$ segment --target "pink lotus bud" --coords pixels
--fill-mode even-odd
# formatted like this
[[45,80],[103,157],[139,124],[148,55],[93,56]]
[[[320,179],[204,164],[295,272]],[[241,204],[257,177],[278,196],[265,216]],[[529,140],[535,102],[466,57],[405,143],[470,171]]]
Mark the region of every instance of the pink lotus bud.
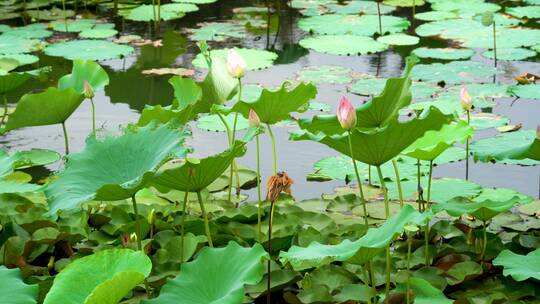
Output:
[[343,96],[339,105],[338,110],[338,114],[337,112],[338,119],[343,129],[348,130],[352,129],[356,126],[357,120],[356,114],[356,110],[346,97]]
[[228,51],[227,62],[227,68],[230,75],[236,78],[241,78],[244,76],[247,64],[246,63],[244,59],[233,49],[229,49]]
[[261,122],[260,123],[260,119],[256,112],[252,109],[250,109],[248,119],[249,122],[249,126],[253,128],[254,127],[259,127]]
[[85,80],[84,83],[83,88],[84,86],[83,93],[85,97],[90,99],[94,97],[94,93],[92,87],[89,82]]
[[465,87],[463,87],[460,92],[460,100],[462,108],[466,111],[471,111],[473,103],[471,95],[470,95]]

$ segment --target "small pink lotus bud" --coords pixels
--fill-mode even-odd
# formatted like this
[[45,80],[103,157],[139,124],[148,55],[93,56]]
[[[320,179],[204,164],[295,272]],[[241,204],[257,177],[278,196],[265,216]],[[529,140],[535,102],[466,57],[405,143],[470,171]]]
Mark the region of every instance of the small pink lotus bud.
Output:
[[250,109],[248,119],[250,128],[251,127],[255,127],[255,128],[260,126],[260,119],[256,112],[252,109]]
[[233,49],[229,49],[228,51],[227,62],[227,68],[230,75],[236,78],[241,78],[244,76],[247,65],[244,59]]
[[340,103],[338,107],[338,112],[337,114],[339,122],[343,129],[348,130],[352,129],[356,126],[357,120],[356,114],[356,110],[346,97],[343,96]]
[[473,104],[471,95],[470,95],[465,87],[463,87],[460,92],[460,100],[462,108],[466,111],[471,111],[472,107]]
[[83,87],[84,85],[83,93],[86,98],[92,99],[94,97],[94,93],[92,87],[89,82],[85,80]]

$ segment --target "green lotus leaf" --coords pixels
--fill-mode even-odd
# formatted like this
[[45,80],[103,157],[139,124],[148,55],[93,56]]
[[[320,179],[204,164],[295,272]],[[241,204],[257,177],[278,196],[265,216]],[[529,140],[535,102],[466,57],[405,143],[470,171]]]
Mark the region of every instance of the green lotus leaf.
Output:
[[298,72],[298,79],[301,81],[312,82],[318,84],[326,83],[333,84],[346,84],[352,82],[352,69],[340,66],[322,65],[318,65],[316,66],[309,66],[304,68]]
[[24,283],[21,277],[21,271],[18,269],[8,269],[4,266],[0,266],[0,279],[3,283],[2,286],[4,286],[1,291],[0,296],[0,301],[5,303],[20,304],[33,304],[37,303],[38,285],[28,285]]
[[489,113],[476,113],[471,115],[471,119],[470,124],[475,130],[482,130],[491,128],[495,128],[507,125],[510,123],[510,119],[505,116]]
[[93,60],[102,60],[113,59],[126,56],[134,52],[134,49],[130,46],[117,44],[109,41],[95,40],[74,40],[70,41],[55,43],[47,46],[44,51],[48,56],[63,57],[70,60],[80,59]]
[[29,53],[38,50],[41,44],[40,40],[34,39],[28,39],[19,37],[15,35],[8,35],[2,34],[4,35],[0,35],[0,54],[12,54]]
[[212,22],[199,24],[200,28],[188,30],[191,32],[190,38],[195,41],[224,41],[231,38],[235,38],[239,39],[244,38],[246,34],[244,26],[235,23],[219,22]]
[[13,59],[17,61],[18,62],[18,66],[22,66],[31,64],[35,63],[39,61],[39,59],[37,56],[28,54],[8,54],[6,55],[0,55],[0,60],[9,59]]
[[314,50],[318,52],[339,55],[358,55],[375,53],[385,51],[388,47],[387,45],[376,41],[369,37],[346,34],[340,35],[326,35],[303,38],[299,43],[302,47]]
[[[381,94],[356,109],[357,121],[357,128],[366,128],[381,127],[396,119],[399,115],[399,110],[404,107],[410,104],[412,98],[410,90],[411,82],[409,78],[409,74],[412,68],[417,61],[417,57],[408,57],[407,64],[404,74],[401,78],[391,78],[387,80],[384,89]],[[336,115],[317,115],[310,119],[300,119],[299,122],[300,127],[312,133],[321,132],[327,135],[342,134],[344,131],[339,122]]]
[[[322,35],[336,35],[371,36],[379,32],[378,15],[353,15],[331,14],[326,15],[315,16],[300,19],[298,26],[305,31]],[[408,28],[410,24],[405,18],[383,15],[381,19],[383,34],[390,33],[397,33],[402,32]]]
[[193,79],[180,77],[181,76],[174,76],[169,79],[169,82],[173,88],[175,98],[178,103],[177,109],[181,110],[193,105],[199,101],[202,97],[202,90]]
[[486,11],[496,12],[502,8],[499,5],[491,3],[487,3],[482,0],[437,0],[432,2],[432,10],[443,11],[455,11],[461,13],[472,13],[474,14],[483,13]]
[[162,192],[166,192],[170,189],[192,192],[197,192],[203,190],[221,176],[230,165],[231,161],[235,158],[242,156],[246,151],[246,142],[240,141],[236,141],[232,147],[218,154],[207,157],[202,159],[188,158],[180,165],[176,165],[172,164],[159,172],[154,176],[152,183]]
[[[507,97],[511,96],[507,91],[509,90],[509,86],[504,84],[482,83],[472,83],[466,85],[466,89],[470,94],[473,99],[473,103],[477,101],[477,99],[487,99]],[[455,86],[450,88],[446,91],[455,94],[456,99],[463,86]],[[479,105],[475,103],[475,107],[478,107]]]
[[525,6],[507,7],[505,10],[506,13],[519,18],[527,18],[531,19],[540,18],[540,6],[536,5],[531,5],[529,6]]
[[70,88],[63,90],[52,87],[41,93],[31,94],[26,94],[20,99],[14,112],[10,114],[6,128],[7,131],[25,127],[40,126],[64,123],[79,106],[84,99],[83,95]]
[[458,13],[446,11],[426,11],[428,12],[423,12],[415,14],[415,19],[421,20],[424,21],[437,21],[451,19],[455,19],[459,17]]
[[461,120],[457,123],[453,123],[445,125],[439,130],[427,131],[424,136],[418,139],[403,151],[402,154],[421,160],[433,161],[447,149],[457,143],[463,143],[468,138],[472,137],[475,130],[466,123],[468,122]]
[[62,90],[69,88],[71,88],[82,94],[84,91],[84,81],[87,81],[91,86],[94,92],[99,91],[109,84],[109,78],[106,71],[98,64],[90,60],[74,60],[73,63],[72,73],[61,77],[58,81],[58,88]]
[[[371,1],[367,1],[360,0],[356,1],[352,1],[344,4],[338,3],[330,3],[324,6],[326,9],[335,14],[349,14],[353,15],[355,14],[362,15],[369,14],[374,15],[378,13],[377,3]],[[379,9],[381,14],[388,14],[393,12],[396,9],[387,5],[380,5]]]
[[292,246],[287,252],[282,251],[280,254],[280,260],[282,264],[290,263],[293,269],[297,271],[329,264],[333,262],[346,262],[356,264],[363,264],[369,261],[393,241],[396,236],[402,233],[405,225],[412,223],[421,224],[431,217],[431,213],[420,213],[416,211],[409,205],[405,205],[399,214],[391,217],[381,226],[377,228],[372,228],[362,237],[354,242],[347,239],[336,245],[326,245],[316,242],[312,242],[309,246],[304,248],[296,246]]
[[26,193],[35,192],[41,190],[44,186],[29,183],[12,181],[0,180],[0,193]]
[[33,149],[25,151],[20,151],[16,153],[20,156],[15,163],[15,168],[18,169],[31,168],[29,167],[41,166],[51,164],[61,159],[61,157],[59,153],[55,151],[44,149],[37,149],[33,148]]
[[101,39],[113,37],[118,34],[118,31],[114,29],[100,28],[93,28],[95,29],[91,29],[85,30],[79,33],[79,37],[82,38],[97,39]]
[[[416,277],[411,277],[409,282],[411,291],[414,291],[414,304],[451,304],[455,302],[447,298],[441,290],[431,285],[430,282],[424,279]],[[406,294],[407,290],[407,284],[401,284],[393,291]]]
[[474,51],[469,49],[442,48],[434,48],[420,47],[413,50],[413,54],[421,58],[426,58],[448,60],[453,60],[468,59],[474,55]]
[[78,304],[82,303],[89,304],[116,304],[149,275],[152,268],[151,260],[141,251],[134,251],[127,249],[112,249],[98,252],[92,255],[78,259],[71,263],[55,277],[53,284],[44,301],[44,304],[62,303],[71,304]]
[[50,23],[50,25],[55,31],[66,32],[71,32],[76,33],[91,29],[96,25],[96,19],[78,19],[76,20],[57,20]]
[[[160,19],[165,21],[183,18],[187,12],[197,11],[199,9],[196,5],[188,3],[168,3],[160,6],[160,10],[159,15]],[[136,21],[144,21],[146,22],[154,20],[157,16],[157,9],[152,5],[141,5],[129,11],[129,12],[125,17],[126,19]]]
[[5,151],[4,150],[0,150],[0,178],[3,178],[9,175],[14,172],[16,162],[21,158],[20,154],[19,153],[15,153],[11,155],[10,155]]
[[418,37],[400,33],[397,34],[392,34],[379,37],[377,40],[379,42],[390,45],[405,46],[415,45],[419,43],[420,39]]
[[[513,60],[517,61],[518,60],[524,60],[528,58],[536,56],[537,53],[535,51],[523,48],[497,48],[497,59],[500,60],[509,60],[509,61]],[[481,54],[485,57],[493,60],[495,56],[493,51],[489,50]]]
[[142,301],[142,303],[158,303],[162,304],[175,303],[198,304],[202,303],[215,304],[219,303],[226,304],[233,304],[242,303],[244,296],[244,284],[256,284],[263,278],[263,265],[262,260],[268,256],[262,246],[257,244],[250,248],[243,248],[234,242],[230,242],[225,248],[206,248],[201,251],[196,260],[182,265],[182,270],[176,278],[166,283],[162,288],[159,296],[155,299]]
[[34,10],[27,10],[26,13],[29,17],[34,19],[41,20],[51,21],[56,20],[62,20],[67,18],[72,17],[76,14],[73,10],[66,9],[65,11],[56,7],[51,8],[53,9],[47,10],[42,9]]
[[187,152],[182,146],[183,141],[190,134],[184,129],[180,129],[173,123],[163,125],[155,126],[151,124],[145,127],[137,128],[128,128],[123,135],[116,137],[109,136],[101,140],[90,137],[87,141],[85,149],[79,153],[70,155],[67,167],[58,174],[58,179],[48,185],[45,192],[49,201],[50,214],[54,214],[59,210],[77,209],[80,204],[92,200],[112,201],[130,198],[139,190],[146,186],[157,170],[166,160],[173,156],[180,157]]
[[536,132],[533,130],[521,130],[519,131],[506,133],[472,142],[470,148],[475,160],[479,160],[483,162],[496,161],[503,161],[509,159],[515,159],[517,160],[527,158],[535,160],[540,160],[540,139],[536,137]]
[[[227,130],[226,126],[222,122],[220,117],[216,114],[207,115],[200,117],[197,121],[197,127],[202,130],[220,132],[226,132]],[[249,121],[241,115],[236,118],[237,122],[236,123],[236,130],[243,130],[249,128]],[[232,126],[234,124],[235,116],[237,116],[233,113],[231,113],[223,117],[226,122],[227,122],[228,126]]]
[[35,23],[26,26],[9,28],[9,30],[4,31],[4,35],[11,35],[26,39],[33,39],[46,38],[52,36],[53,32],[49,31],[45,25],[39,23]]
[[418,81],[439,82],[443,82],[447,84],[451,84],[465,82],[473,82],[485,79],[492,76],[497,73],[497,70],[492,67],[479,62],[469,61],[454,61],[446,64],[439,63],[427,64],[419,64],[414,67],[411,73],[411,78]]
[[[238,53],[246,62],[248,70],[255,70],[264,69],[269,67],[273,65],[273,61],[277,59],[277,54],[269,51],[257,49],[235,48]],[[219,49],[217,50],[212,50],[211,53],[212,62],[217,57],[225,59],[227,57],[227,53],[228,49]],[[192,63],[195,67],[202,68],[206,68],[207,66],[206,62],[202,54],[198,54]]]
[[32,72],[12,72],[2,75],[0,73],[0,94],[4,94],[13,90],[17,88],[23,84],[31,78],[35,76]]
[[173,0],[173,2],[187,3],[196,4],[208,4],[217,2],[219,0]]
[[[354,150],[354,159],[364,163],[376,166],[380,166],[395,157],[416,140],[424,135],[426,131],[439,129],[451,118],[435,108],[430,108],[422,117],[405,122],[401,122],[396,120],[389,123],[383,127],[372,131],[363,132],[358,129],[351,131],[351,138],[353,146],[363,148]],[[348,135],[326,135],[322,133],[312,134],[304,130],[291,134],[291,138],[295,140],[313,140],[324,144],[343,154],[350,156],[349,143],[349,139]]]
[[192,116],[192,108],[190,107],[180,110],[174,109],[171,107],[164,107],[160,105],[152,106],[146,105],[141,114],[137,123],[138,126],[145,126],[154,121],[165,124],[173,120],[176,120],[184,124],[190,120]]
[[412,7],[413,5],[417,7],[422,6],[425,4],[424,0],[383,0],[383,3],[387,5],[399,7]]
[[508,87],[508,93],[509,93],[514,96],[525,99],[533,99],[540,100],[540,84],[530,84],[526,85],[513,85]]
[[291,112],[304,112],[307,108],[309,101],[315,98],[317,93],[316,87],[311,84],[301,83],[292,90],[287,89],[286,84],[283,84],[279,90],[275,91],[271,91],[264,88],[258,100],[250,102],[248,101],[242,101],[238,102],[231,108],[219,107],[215,107],[215,110],[224,112],[226,114],[233,112],[241,113],[247,119],[251,108],[258,114],[261,122],[268,124],[274,124],[283,120],[289,119]]
[[518,282],[533,278],[540,281],[540,249],[532,251],[525,255],[516,254],[509,250],[502,251],[493,261],[493,266],[503,266],[503,274],[506,276],[510,276]]

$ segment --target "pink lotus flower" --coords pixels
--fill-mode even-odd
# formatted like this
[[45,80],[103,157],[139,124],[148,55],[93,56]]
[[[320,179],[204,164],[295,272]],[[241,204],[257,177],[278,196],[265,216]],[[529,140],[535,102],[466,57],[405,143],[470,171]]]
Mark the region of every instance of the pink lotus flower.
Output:
[[470,95],[465,87],[463,87],[460,92],[460,100],[462,108],[466,111],[470,111],[472,108],[473,103],[471,95]]
[[343,129],[348,130],[352,129],[356,126],[357,120],[356,114],[356,110],[354,107],[347,98],[343,96],[339,105],[337,114],[339,122]]
[[83,93],[85,97],[90,99],[94,97],[94,93],[92,87],[88,81],[84,80],[83,89]]
[[249,122],[249,126],[253,128],[254,127],[259,127],[261,122],[260,123],[260,119],[256,112],[252,109],[250,109],[248,119]]
[[230,75],[236,78],[241,78],[244,76],[247,65],[244,59],[233,49],[229,49],[228,51],[227,60],[227,68]]

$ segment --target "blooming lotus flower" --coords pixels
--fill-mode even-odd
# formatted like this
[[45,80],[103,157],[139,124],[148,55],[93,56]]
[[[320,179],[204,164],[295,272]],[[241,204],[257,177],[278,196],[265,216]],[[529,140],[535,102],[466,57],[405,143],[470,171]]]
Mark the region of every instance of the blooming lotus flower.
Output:
[[340,103],[338,107],[338,112],[337,114],[339,122],[343,129],[348,130],[352,129],[356,126],[357,120],[356,114],[356,110],[346,97],[343,96]]
[[470,111],[472,108],[472,106],[473,104],[471,95],[470,95],[465,87],[461,89],[460,94],[460,100],[462,108],[466,111]]
[[83,93],[85,97],[90,99],[94,97],[94,93],[92,87],[89,82],[85,80],[83,86]]
[[254,127],[259,127],[261,122],[260,119],[257,114],[253,109],[250,109],[248,117],[249,126],[253,128]]
[[227,68],[230,75],[236,78],[241,78],[244,76],[247,64],[246,63],[244,59],[233,49],[229,49],[228,51],[227,60]]

